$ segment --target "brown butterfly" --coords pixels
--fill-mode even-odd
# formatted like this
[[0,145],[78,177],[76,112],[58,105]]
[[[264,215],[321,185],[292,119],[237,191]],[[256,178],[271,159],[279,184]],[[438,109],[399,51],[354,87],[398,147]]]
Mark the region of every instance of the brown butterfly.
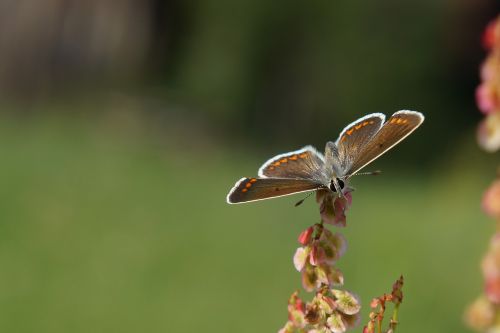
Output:
[[264,163],[259,170],[257,178],[242,178],[236,183],[227,196],[227,202],[231,204],[241,203],[266,199],[322,189],[327,189],[341,196],[349,178],[371,162],[379,157],[405,138],[424,122],[424,115],[416,111],[402,110],[395,113],[385,122],[385,114],[375,113],[367,115],[346,126],[340,134],[336,142],[327,142],[324,156],[311,146],[307,146],[299,150],[275,156]]

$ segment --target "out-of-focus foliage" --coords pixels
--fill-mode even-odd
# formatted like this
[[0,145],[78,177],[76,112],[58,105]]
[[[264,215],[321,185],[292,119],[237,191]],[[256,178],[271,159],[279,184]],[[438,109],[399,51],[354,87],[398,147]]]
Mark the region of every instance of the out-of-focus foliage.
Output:
[[[438,149],[454,144],[455,136],[474,120],[472,92],[477,81],[477,65],[483,55],[479,43],[479,36],[483,26],[499,9],[493,0],[465,0],[453,2],[428,0],[420,1],[282,1],[247,0],[237,2],[226,0],[203,1],[155,0],[102,1],[48,0],[40,2],[2,0],[0,4],[0,85],[3,95],[23,100],[70,93],[78,94],[83,90],[104,92],[113,89],[133,94],[140,90],[141,96],[166,101],[175,108],[163,107],[163,112],[173,118],[194,118],[216,128],[228,138],[281,147],[310,141],[319,144],[334,136],[343,125],[358,116],[371,112],[389,113],[402,108],[416,109],[433,117],[422,130]],[[421,147],[410,144],[411,152]],[[429,158],[440,154],[429,151]]]

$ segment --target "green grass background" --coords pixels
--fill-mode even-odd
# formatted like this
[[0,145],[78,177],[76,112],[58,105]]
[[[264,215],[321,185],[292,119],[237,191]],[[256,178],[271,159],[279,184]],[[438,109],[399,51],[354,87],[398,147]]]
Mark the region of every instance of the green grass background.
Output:
[[[168,130],[162,133],[143,127],[81,117],[44,116],[19,119],[3,116],[0,123],[0,327],[3,332],[276,332],[286,321],[286,301],[293,291],[301,288],[300,275],[293,267],[292,259],[300,231],[319,220],[316,204],[310,199],[297,209],[293,205],[301,195],[245,205],[230,206],[225,203],[226,192],[240,176],[253,175],[264,160],[278,152],[226,143],[210,143],[203,137],[193,140],[188,128],[183,138]],[[356,177],[353,207],[348,213],[348,227],[340,231],[348,238],[348,252],[338,263],[345,276],[345,287],[359,295],[363,303],[363,322],[367,322],[367,305],[371,298],[389,291],[394,280],[402,273],[405,277],[405,296],[400,315],[400,332],[468,332],[463,323],[463,310],[481,291],[480,260],[495,226],[480,210],[481,194],[495,175],[495,160],[476,149],[472,127],[462,141],[431,168],[419,169],[416,155],[414,167],[392,163],[390,153],[370,169],[381,167],[384,172],[380,177]],[[418,140],[418,133],[408,140]]]

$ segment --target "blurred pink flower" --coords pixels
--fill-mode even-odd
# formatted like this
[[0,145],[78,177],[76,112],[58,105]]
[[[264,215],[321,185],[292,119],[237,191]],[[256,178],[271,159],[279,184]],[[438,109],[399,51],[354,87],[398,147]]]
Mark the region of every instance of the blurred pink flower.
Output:
[[476,91],[476,102],[478,109],[486,115],[486,119],[483,120],[478,127],[477,138],[480,147],[489,152],[494,152],[500,149],[500,16],[488,24],[483,36],[483,44],[489,52],[481,67],[480,72],[481,82]]
[[495,89],[490,85],[486,83],[482,83],[477,87],[476,92],[476,102],[478,107],[483,113],[487,114],[493,111],[497,108],[498,104],[498,100]]
[[488,115],[480,124],[478,128],[477,135],[478,142],[481,147],[485,150],[489,152],[494,152],[500,149],[500,112],[495,112]]
[[489,23],[484,31],[482,38],[482,43],[485,49],[489,50],[493,48],[496,42],[497,44],[500,37],[500,27],[498,22],[500,18],[496,18]]
[[485,281],[485,294],[489,301],[495,304],[500,304],[500,233],[493,236],[490,245],[489,251],[483,259],[481,265]]
[[483,63],[480,68],[480,77],[482,81],[489,81],[494,79],[498,72],[499,68],[498,69],[499,64],[498,63],[494,57],[488,57]]
[[487,278],[485,281],[485,293],[489,301],[490,301],[495,304],[500,304],[500,277],[496,276],[496,277]]
[[483,210],[489,215],[494,218],[500,218],[500,179],[496,179],[490,186],[486,191],[483,196],[482,203]]
[[[486,115],[477,128],[477,140],[481,148],[489,152],[497,152],[500,148],[500,15],[488,24],[482,37],[483,46],[488,50],[488,54],[481,67],[480,72],[481,82],[476,91],[476,99],[477,107]],[[477,299],[469,308],[466,313],[466,320],[470,327],[478,331],[493,333],[500,332],[500,316],[500,233],[497,233],[491,240],[489,249],[481,263],[484,279],[484,295]],[[485,192],[482,199],[482,207],[485,212],[492,217],[500,220],[500,179],[497,179]]]
[[490,327],[494,324],[495,314],[496,310],[494,305],[487,299],[484,297],[480,297],[471,304],[467,310],[465,315],[465,319],[468,325],[472,328],[478,331],[485,331],[492,328]]

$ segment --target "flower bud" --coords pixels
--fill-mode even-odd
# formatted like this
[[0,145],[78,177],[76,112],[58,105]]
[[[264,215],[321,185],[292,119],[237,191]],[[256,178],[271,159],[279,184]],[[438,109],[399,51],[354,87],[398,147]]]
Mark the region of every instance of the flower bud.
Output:
[[310,243],[314,229],[312,226],[306,229],[307,230],[302,231],[298,238],[299,243],[303,245],[307,245]]

